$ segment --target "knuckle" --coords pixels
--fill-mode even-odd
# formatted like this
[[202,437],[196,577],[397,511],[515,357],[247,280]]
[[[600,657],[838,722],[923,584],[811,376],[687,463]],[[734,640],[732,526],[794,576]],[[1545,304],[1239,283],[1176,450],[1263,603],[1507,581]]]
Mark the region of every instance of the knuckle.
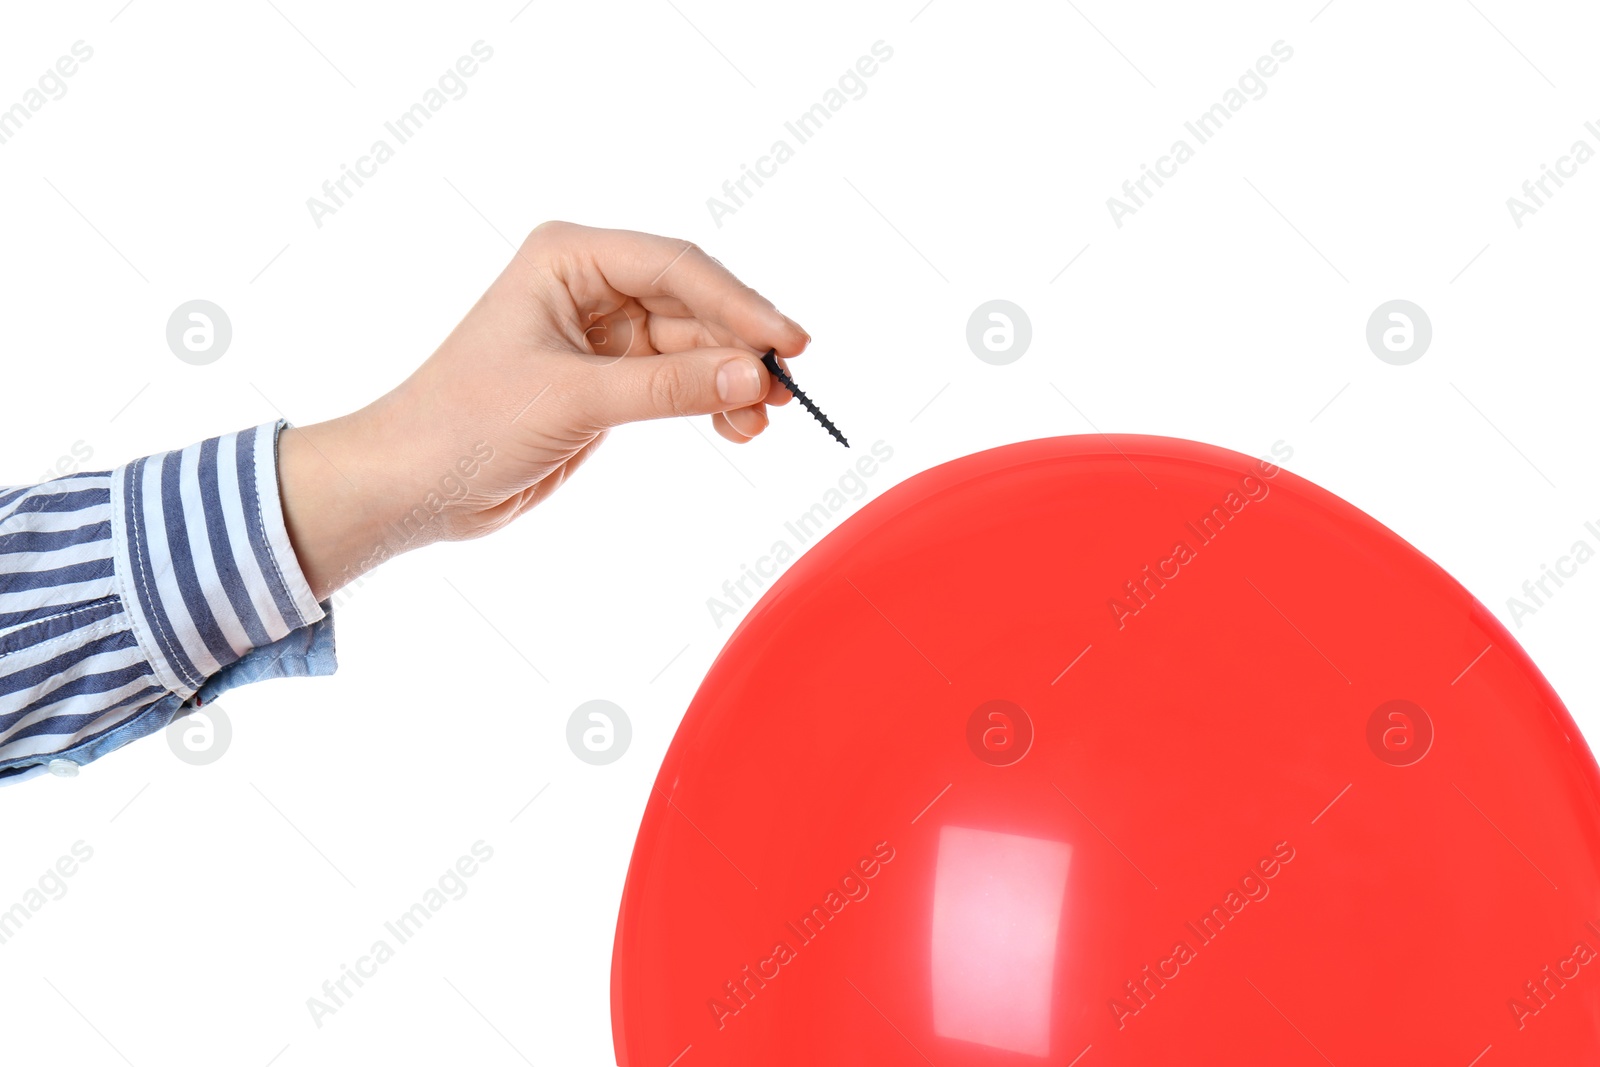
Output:
[[674,362],[669,362],[660,367],[651,377],[649,386],[651,399],[658,411],[682,413],[684,404],[688,398],[688,384],[681,366]]
[[762,307],[768,303],[756,289],[741,280],[733,278],[732,283],[724,289],[718,312],[725,320],[739,308]]
[[707,264],[720,265],[717,260],[713,257],[697,242],[685,239],[674,239],[675,249],[672,254],[677,260],[686,261],[694,261],[701,264]]
[[534,242],[538,240],[555,238],[570,232],[575,224],[561,220],[547,220],[535,226],[528,236],[528,242]]

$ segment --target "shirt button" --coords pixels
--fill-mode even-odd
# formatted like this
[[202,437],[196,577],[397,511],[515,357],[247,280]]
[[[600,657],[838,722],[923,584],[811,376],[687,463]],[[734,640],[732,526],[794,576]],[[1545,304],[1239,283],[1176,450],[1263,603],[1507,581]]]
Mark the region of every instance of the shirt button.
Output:
[[48,762],[47,769],[52,775],[65,778],[76,777],[79,773],[80,767],[76,762],[67,759],[57,758]]

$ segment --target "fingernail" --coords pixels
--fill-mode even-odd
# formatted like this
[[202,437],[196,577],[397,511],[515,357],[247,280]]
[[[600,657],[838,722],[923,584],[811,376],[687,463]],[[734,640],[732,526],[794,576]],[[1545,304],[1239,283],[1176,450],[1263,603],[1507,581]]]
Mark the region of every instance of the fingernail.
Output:
[[760,399],[762,388],[761,376],[754,364],[747,360],[736,358],[725,363],[719,370],[717,376],[717,387],[722,402],[729,404],[748,404]]

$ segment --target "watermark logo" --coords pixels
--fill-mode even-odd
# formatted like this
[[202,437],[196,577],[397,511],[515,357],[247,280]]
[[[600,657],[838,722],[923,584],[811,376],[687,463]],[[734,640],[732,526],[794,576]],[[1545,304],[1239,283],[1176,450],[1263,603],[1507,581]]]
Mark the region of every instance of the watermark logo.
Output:
[[1008,766],[1016,763],[1026,756],[1034,740],[1034,729],[1029,715],[1021,706],[1008,700],[997,699],[988,701],[976,708],[967,720],[966,737],[969,748],[978,759],[993,766]]
[[1280,39],[1272,44],[1269,55],[1263,55],[1237,79],[1236,86],[1228,88],[1217,102],[1191,120],[1184,123],[1184,130],[1194,142],[1182,137],[1175,139],[1167,153],[1156,158],[1154,166],[1142,163],[1140,177],[1123,181],[1122,196],[1107,197],[1106,205],[1111,219],[1117,229],[1124,227],[1126,218],[1137,213],[1166,182],[1178,175],[1180,167],[1194,158],[1197,149],[1219,134],[1230,120],[1252,100],[1259,100],[1268,93],[1267,80],[1295,55],[1293,48]]
[[[1541,562],[1541,574],[1536,578],[1525,580],[1521,590],[1525,599],[1514,596],[1507,598],[1507,609],[1515,626],[1520,629],[1526,616],[1537,613],[1566,583],[1562,580],[1577,577],[1579,567],[1595,557],[1596,551],[1587,540],[1580,538],[1573,543],[1568,553],[1557,558],[1553,566]],[[1600,542],[1600,527],[1594,522],[1585,522],[1585,531]]]
[[[1579,978],[1583,968],[1596,959],[1597,953],[1587,940],[1580,940],[1574,943],[1571,955],[1552,964],[1546,964],[1534,979],[1524,982],[1522,993],[1508,999],[1507,1006],[1519,1030],[1525,1029],[1530,1019],[1540,1014],[1569,983]],[[1600,928],[1591,921],[1585,924],[1589,932],[1600,933]]]
[[1393,766],[1401,767],[1413,765],[1423,759],[1431,748],[1434,738],[1434,728],[1430,717],[1425,710],[1411,701],[1398,699],[1388,701],[1377,707],[1367,721],[1366,734],[1369,748],[1380,760]]
[[724,983],[722,991],[707,1000],[707,1005],[719,1031],[726,1027],[728,1020],[750,1007],[756,996],[781,975],[783,969],[799,958],[799,951],[816,939],[836,920],[849,904],[864,901],[870,893],[870,883],[897,854],[887,841],[880,841],[873,846],[872,852],[850,867],[808,912],[784,924],[784,932],[773,944],[770,954],[744,966],[735,978]]
[[[1563,178],[1577,177],[1578,168],[1595,157],[1596,151],[1586,140],[1579,138],[1572,143],[1568,153],[1558,157],[1553,168],[1548,164],[1541,164],[1541,172],[1538,177],[1523,181],[1521,188],[1522,197],[1512,196],[1507,198],[1506,205],[1515,228],[1522,229],[1527,218],[1537,213],[1565,184]],[[1600,127],[1593,121],[1588,121],[1583,129],[1590,135],[1600,140]]]
[[741,164],[741,175],[723,182],[719,195],[707,197],[706,206],[715,227],[722,228],[726,217],[736,214],[767,181],[777,176],[780,167],[794,158],[797,148],[815,137],[849,101],[862,99],[868,91],[867,80],[895,55],[893,48],[881,39],[870,47],[871,55],[862,55],[838,77],[835,87],[828,88],[819,100],[792,120],[784,123],[785,136],[774,139],[767,152],[756,158],[754,165]]
[[46,482],[71,475],[83,469],[85,464],[94,456],[94,448],[83,439],[79,439],[72,444],[69,454],[63,454],[39,477],[38,482]]
[[712,621],[719,630],[725,619],[736,616],[738,611],[754,601],[803,547],[826,532],[836,515],[852,501],[862,499],[868,492],[867,479],[876,475],[881,464],[893,457],[893,448],[881,439],[871,445],[870,455],[863,455],[836,480],[835,484],[804,512],[783,524],[787,535],[774,541],[769,551],[756,559],[754,566],[742,563],[740,576],[723,582],[720,596],[712,595],[705,603]]
[[481,39],[470,45],[471,55],[462,55],[439,75],[435,86],[428,87],[416,102],[384,124],[385,137],[376,138],[365,153],[357,157],[353,166],[341,162],[339,176],[323,181],[320,198],[317,194],[307,198],[306,207],[316,229],[324,228],[326,218],[346,207],[364,185],[379,174],[380,167],[394,159],[398,148],[415,138],[448,103],[462,99],[469,90],[468,82],[494,55],[494,49]]
[[165,732],[169,747],[180,760],[192,766],[205,766],[219,761],[231,745],[232,735],[231,723],[225,712],[217,705],[209,705],[203,709],[197,708],[188,715],[173,720]]
[[631,723],[624,709],[610,701],[597,699],[585,702],[574,710],[568,720],[566,730],[567,741],[572,753],[585,763],[598,766],[612,763],[623,757],[631,742]]
[[[1148,608],[1158,594],[1174,581],[1198,558],[1199,551],[1216,540],[1231,522],[1235,521],[1250,503],[1263,501],[1269,496],[1270,486],[1266,480],[1276,477],[1281,468],[1262,457],[1252,468],[1256,473],[1243,474],[1238,483],[1238,489],[1230,491],[1206,513],[1184,524],[1185,535],[1176,540],[1168,556],[1144,567],[1135,577],[1124,582],[1122,592],[1108,599],[1107,604],[1119,630],[1125,629],[1128,620]],[[1274,444],[1274,455],[1279,454],[1283,441]],[[1285,448],[1286,455],[1292,455],[1292,448]]]
[[87,63],[94,55],[94,49],[82,39],[73,43],[69,55],[61,55],[52,68],[48,68],[38,77],[36,87],[31,87],[24,92],[19,102],[6,106],[0,104],[0,145],[5,144],[17,135],[25,125],[51,101],[58,101],[68,93],[67,80],[78,72],[82,63]]
[[1015,362],[1025,354],[1031,342],[1031,321],[1023,308],[1009,301],[997,299],[988,301],[974,310],[967,323],[966,334],[969,347],[979,359],[992,365],[1005,365]]
[[1263,902],[1271,892],[1270,883],[1296,856],[1296,851],[1286,840],[1274,844],[1272,853],[1256,862],[1222,898],[1200,917],[1184,924],[1184,934],[1175,941],[1170,955],[1144,967],[1134,978],[1124,982],[1124,990],[1108,999],[1109,1009],[1120,1031],[1126,1027],[1128,1019],[1143,1012],[1159,992],[1182,974],[1183,970],[1199,958],[1199,950],[1214,942],[1250,904]]
[[315,1027],[321,1030],[327,1018],[345,1007],[364,986],[366,981],[376,977],[382,966],[394,958],[398,949],[416,937],[448,903],[463,899],[470,889],[469,882],[494,855],[494,848],[481,839],[470,845],[470,855],[464,854],[442,872],[434,884],[427,887],[416,901],[394,919],[383,923],[385,935],[375,939],[366,953],[356,958],[353,966],[341,962],[338,976],[324,981],[319,993],[306,998],[306,1008]]
[[169,347],[175,356],[186,363],[197,366],[209,365],[220,359],[230,347],[232,334],[231,320],[221,307],[207,300],[191,300],[181,305],[173,311],[167,323],[166,334]]
[[94,855],[93,848],[81,839],[71,845],[70,855],[64,854],[41,874],[34,885],[27,888],[17,902],[0,911],[0,945],[7,944],[41,910],[49,903],[62,899],[68,893],[67,880],[77,873],[81,864],[89,861]]
[[347,583],[333,595],[334,606],[339,607],[346,603],[364,583],[363,576],[383,562],[411,549],[433,542],[446,535],[443,530],[451,505],[468,498],[471,483],[494,458],[496,450],[488,440],[478,440],[469,453],[464,453],[433,482],[400,520],[389,522],[366,556],[346,572]]
[[1411,301],[1397,299],[1386,302],[1373,311],[1367,323],[1366,334],[1368,346],[1379,359],[1392,365],[1406,365],[1417,361],[1425,354],[1431,344],[1432,332],[1431,321],[1424,310]]

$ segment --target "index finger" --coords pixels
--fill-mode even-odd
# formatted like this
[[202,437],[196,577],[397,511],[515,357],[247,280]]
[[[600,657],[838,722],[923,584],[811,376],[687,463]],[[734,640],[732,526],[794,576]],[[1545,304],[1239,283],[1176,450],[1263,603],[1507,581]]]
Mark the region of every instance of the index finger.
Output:
[[742,281],[693,242],[634,231],[572,226],[557,234],[567,252],[587,259],[614,290],[637,299],[668,297],[679,301],[695,318],[722,326],[755,352],[773,348],[786,357],[802,351],[811,338],[802,327],[777,310],[773,303]]

